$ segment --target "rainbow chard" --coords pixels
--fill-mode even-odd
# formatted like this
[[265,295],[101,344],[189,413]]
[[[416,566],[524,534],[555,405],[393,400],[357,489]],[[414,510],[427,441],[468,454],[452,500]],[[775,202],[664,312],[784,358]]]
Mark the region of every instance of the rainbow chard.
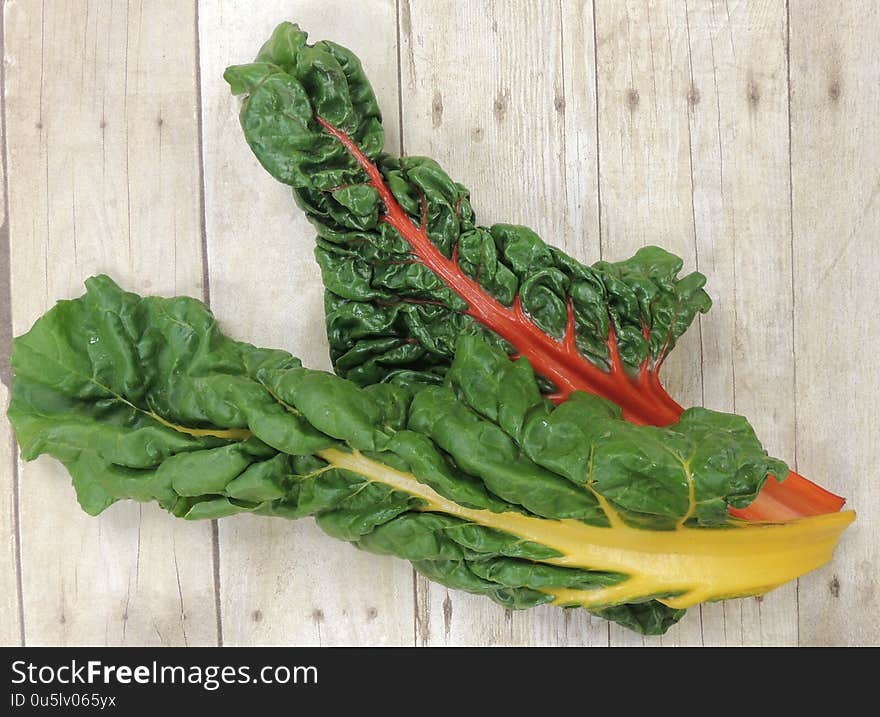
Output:
[[[507,224],[477,225],[467,189],[452,180],[435,161],[422,157],[395,158],[385,153],[380,108],[356,55],[327,40],[308,45],[306,33],[291,23],[281,24],[262,48],[253,63],[229,67],[224,75],[234,94],[244,96],[240,118],[246,139],[259,161],[276,179],[291,186],[296,200],[318,232],[316,254],[326,288],[326,319],[332,362],[338,374],[365,386],[399,375],[439,382],[450,367],[459,336],[480,334],[512,355],[527,358],[540,376],[542,392],[558,404],[578,390],[611,400],[619,406],[625,419],[639,425],[665,426],[678,422],[683,409],[662,387],[659,374],[666,357],[697,315],[709,310],[711,302],[703,287],[706,278],[697,272],[681,277],[682,260],[657,247],[644,247],[628,260],[587,266],[546,244],[529,228]],[[740,518],[775,520],[839,511],[845,501],[791,471],[767,482],[759,497],[746,510],[733,509]]]
[[609,400],[579,392],[559,407],[543,397],[529,361],[514,360],[483,337],[463,334],[443,384],[431,385],[402,376],[363,388],[332,374],[306,369],[290,354],[235,341],[222,334],[208,308],[193,298],[138,297],[102,276],[89,279],[84,297],[59,303],[12,343],[14,378],[9,412],[25,460],[48,453],[68,467],[82,509],[96,515],[118,500],[155,501],[176,516],[205,520],[244,512],[292,519],[313,516],[324,531],[365,550],[407,558],[419,572],[444,585],[484,595],[514,610],[544,604],[584,608],[643,633],[660,634],[697,602],[761,593],[826,563],[853,514],[840,512],[772,526],[732,520],[726,508],[750,503],[769,474],[785,472],[784,464],[766,455],[745,418],[691,408],[671,427],[634,426]]

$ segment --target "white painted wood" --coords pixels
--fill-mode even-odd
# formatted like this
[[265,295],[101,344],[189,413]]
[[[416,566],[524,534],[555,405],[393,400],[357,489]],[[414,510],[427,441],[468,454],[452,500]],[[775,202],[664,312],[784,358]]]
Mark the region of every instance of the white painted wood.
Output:
[[[212,307],[225,328],[236,336],[257,344],[290,349],[310,367],[330,369],[323,318],[322,280],[313,258],[314,231],[293,203],[289,189],[277,183],[260,166],[247,147],[238,124],[239,101],[231,96],[221,76],[226,65],[250,61],[279,21],[294,20],[310,33],[311,40],[329,39],[350,47],[362,60],[383,108],[389,148],[398,147],[396,9],[393,0],[360,3],[316,1],[295,3],[225,0],[200,3],[199,16],[202,82],[207,235]],[[413,644],[414,597],[412,568],[404,561],[361,553],[324,535],[311,520],[292,522],[247,516],[220,521],[220,584],[225,644]]]
[[877,121],[880,110],[880,59],[877,42],[880,32],[880,5],[864,0],[850,3],[791,3],[791,100],[795,348],[797,364],[797,458],[800,469],[849,499],[849,506],[857,511],[858,519],[843,537],[833,563],[800,581],[800,642],[805,645],[880,645],[880,593],[877,576],[880,563],[880,491],[876,468],[880,460],[880,403],[880,374],[876,367],[880,330],[877,244],[880,237],[880,132]]
[[[16,545],[16,524],[14,488],[15,473],[14,468],[13,440],[11,427],[7,421],[0,419],[0,490],[0,501],[2,501],[2,516],[0,516],[0,646],[20,646],[21,640],[20,605],[18,591],[18,565]],[[4,415],[8,404],[8,388],[0,382],[0,410]]]
[[[83,278],[107,271],[125,286],[141,292],[201,294],[201,272],[194,17],[192,10],[170,0],[134,4],[42,3],[14,1],[5,3],[6,110],[13,325],[18,335],[58,299],[81,294]],[[185,524],[154,507],[120,503],[95,520],[79,510],[65,470],[53,460],[46,458],[19,466],[25,636],[28,645],[63,644],[216,644],[210,524]]]
[[[480,222],[523,222],[583,261],[624,258],[646,243],[661,244],[707,275],[715,306],[679,345],[664,371],[665,383],[681,402],[747,414],[770,450],[826,486],[848,496],[860,519],[845,535],[832,565],[766,597],[696,608],[663,638],[641,639],[582,612],[547,608],[517,613],[414,577],[406,562],[362,554],[323,535],[312,523],[242,517],[219,522],[222,634],[226,644],[627,645],[880,644],[877,580],[880,498],[870,467],[878,464],[877,372],[869,370],[878,346],[876,237],[880,234],[880,62],[875,51],[880,15],[873,2],[791,4],[791,63],[786,58],[787,17],[783,2],[595,2],[371,0],[367,2],[204,0],[196,8],[178,2],[42,3],[7,0],[4,10],[9,218],[13,327],[18,334],[57,299],[80,294],[84,277],[103,270],[138,292],[203,294],[197,66],[200,70],[208,271],[212,306],[226,330],[247,341],[294,350],[310,366],[328,368],[320,279],[312,257],[313,233],[288,194],[258,166],[240,135],[236,106],[220,76],[225,65],[249,60],[278,21],[298,20],[312,37],[345,43],[361,56],[383,106],[389,151],[430,155],[471,190]],[[214,644],[218,641],[210,525],[176,521],[152,506],[117,505],[95,520],[80,513],[63,468],[46,459],[19,465],[24,629],[27,644]],[[18,644],[20,635],[9,424],[0,420],[0,541],[0,644]]]
[[[407,155],[427,155],[437,159],[455,180],[472,189],[472,202],[481,224],[504,222],[529,225],[550,242],[589,262],[599,258],[595,162],[595,110],[592,15],[589,3],[519,2],[514,11],[508,2],[467,3],[402,0],[400,13],[402,89],[403,149]],[[565,611],[555,608],[510,612],[481,598],[443,588],[419,578],[417,636],[420,645],[490,644],[494,645],[607,644],[607,624],[581,611]]]
[[[0,646],[19,646],[21,642],[21,610],[19,591],[19,567],[17,538],[16,458],[11,427],[7,421],[0,417],[0,503],[2,507],[0,514],[0,594]],[[5,356],[11,333],[11,317],[9,312],[11,306],[0,307],[0,394],[0,416],[4,416],[8,406],[9,392],[8,387],[10,370]],[[0,288],[8,278],[8,246],[5,251],[0,247]],[[8,228],[5,201],[0,200],[0,226],[3,232],[0,237],[8,239]],[[0,156],[0,189],[6,197],[5,147]]]
[[[675,107],[680,114],[688,113],[694,220],[699,269],[707,276],[714,307],[701,322],[703,361],[703,400],[706,407],[746,415],[769,451],[794,464],[795,432],[794,371],[792,334],[787,65],[785,41],[786,23],[785,7],[782,3],[718,2],[689,3],[686,24],[690,85],[680,88]],[[714,645],[797,645],[797,588],[793,582],[762,598],[731,601],[702,607],[704,644]]]
[[[599,168],[603,259],[615,261],[625,259],[642,246],[656,244],[684,258],[686,272],[696,268],[687,107],[689,80],[685,4],[628,2],[611,3],[596,1]],[[664,366],[663,381],[669,391],[683,406],[701,402],[699,328],[695,326],[684,336]],[[645,640],[627,630],[612,625],[610,633],[612,645],[673,644],[701,644],[699,610],[694,610],[664,637]]]
[[[686,97],[690,86],[686,18],[683,4],[627,2],[607,3],[596,1],[598,96],[598,122],[601,217],[603,259],[615,261],[627,258],[643,245],[658,245],[684,258],[686,272],[696,268]],[[685,405],[700,402],[699,330],[692,330],[683,338],[664,366],[663,381],[672,395]]]

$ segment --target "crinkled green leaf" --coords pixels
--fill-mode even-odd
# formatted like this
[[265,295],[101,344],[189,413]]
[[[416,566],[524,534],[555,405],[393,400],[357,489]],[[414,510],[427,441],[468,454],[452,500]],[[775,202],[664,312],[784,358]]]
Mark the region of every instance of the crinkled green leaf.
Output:
[[[605,372],[611,360],[607,343],[613,326],[623,364],[632,375],[644,368],[656,371],[697,314],[708,310],[711,302],[703,287],[705,279],[699,272],[680,277],[682,260],[656,247],[645,247],[625,261],[585,265],[549,246],[529,228],[507,224],[478,226],[467,189],[452,180],[434,160],[422,157],[393,158],[382,154],[382,133],[377,102],[359,63],[350,52],[325,41],[310,45],[297,25],[280,24],[252,64],[230,67],[225,74],[233,92],[244,96],[240,117],[245,137],[263,166],[277,179],[292,186],[296,200],[318,232],[317,256],[327,292],[326,315],[331,355],[337,373],[364,386],[405,372],[409,381],[419,372],[430,382],[449,368],[459,336],[498,331],[492,323],[480,324],[468,314],[469,303],[461,294],[415,256],[413,248],[383,217],[388,211],[362,165],[318,120],[325,121],[348,136],[376,167],[380,179],[416,226],[422,226],[430,242],[479,285],[484,293],[510,309],[518,297],[526,316],[554,340],[561,340],[567,331],[569,306],[574,316],[574,344],[582,357]],[[522,353],[523,347],[507,336],[508,353]]]
[[[118,500],[157,501],[175,515],[198,520],[245,512],[291,518],[314,516],[325,531],[362,548],[409,558],[420,572],[451,586],[483,594],[509,607],[526,607],[551,601],[547,588],[595,589],[625,580],[626,575],[545,563],[561,555],[556,549],[481,525],[426,505],[419,495],[327,462],[319,455],[327,449],[358,452],[429,487],[457,509],[513,513],[553,521],[565,518],[602,526],[609,522],[596,496],[601,494],[631,523],[657,530],[686,519],[713,525],[727,520],[715,504],[742,503],[754,496],[769,472],[782,473],[784,465],[766,456],[744,418],[697,409],[686,412],[679,423],[664,429],[634,426],[622,420],[616,405],[581,393],[557,408],[541,397],[533,371],[526,361],[511,362],[505,351],[478,336],[463,335],[444,385],[405,381],[362,388],[340,377],[304,368],[286,352],[258,348],[223,336],[209,310],[195,299],[143,297],[124,292],[104,275],[88,280],[84,297],[59,303],[13,344],[14,381],[9,416],[26,459],[49,453],[68,467],[82,508],[93,515]],[[648,632],[667,625],[678,612],[659,606],[607,613]],[[695,487],[696,504],[689,503],[689,479]]]

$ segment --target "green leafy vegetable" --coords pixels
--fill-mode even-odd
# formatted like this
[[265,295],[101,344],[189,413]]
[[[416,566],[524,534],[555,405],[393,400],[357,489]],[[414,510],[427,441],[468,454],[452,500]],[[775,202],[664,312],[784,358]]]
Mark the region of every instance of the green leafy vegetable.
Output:
[[[277,179],[292,186],[295,199],[318,231],[316,254],[326,286],[326,316],[331,355],[336,372],[364,386],[398,376],[439,383],[450,365],[459,336],[481,334],[512,355],[525,356],[542,378],[542,390],[558,403],[577,390],[614,400],[631,423],[663,426],[677,422],[683,410],[664,390],[658,377],[663,361],[698,313],[708,311],[711,303],[699,272],[679,278],[682,260],[657,247],[646,247],[624,262],[584,265],[544,242],[528,228],[506,224],[478,226],[466,188],[450,179],[435,161],[422,157],[393,158],[385,153],[377,101],[356,57],[346,49],[327,41],[308,45],[306,34],[292,23],[281,23],[251,64],[228,67],[225,76],[234,94],[243,95],[241,122],[247,141],[265,168]],[[778,520],[838,511],[845,501],[794,472],[779,475],[747,509],[732,509],[736,516],[752,520]]]
[[787,525],[744,528],[730,522],[725,506],[748,504],[768,475],[786,467],[765,454],[744,418],[693,408],[667,429],[628,424],[612,402],[580,393],[558,408],[542,396],[528,361],[515,361],[480,337],[463,335],[443,386],[403,380],[361,388],[348,380],[306,368],[284,351],[258,348],[223,336],[208,309],[195,299],[143,297],[124,292],[106,276],[90,278],[83,298],[60,302],[13,344],[14,379],[9,415],[25,459],[51,454],[68,468],[82,509],[95,515],[119,499],[156,501],[175,515],[191,519],[215,518],[244,512],[291,518],[314,516],[325,532],[365,549],[407,558],[421,573],[448,586],[483,594],[511,609],[548,603],[584,607],[645,633],[661,633],[696,601],[764,591],[827,561],[849,514],[835,514]]
[[422,157],[393,158],[383,153],[383,135],[377,101],[355,55],[331,42],[306,43],[306,34],[293,24],[282,23],[260,51],[254,63],[227,68],[225,76],[234,93],[245,95],[240,116],[246,139],[263,166],[279,180],[293,187],[294,197],[318,231],[317,257],[327,290],[326,308],[332,360],[338,373],[366,386],[401,372],[432,382],[440,380],[450,364],[459,335],[486,333],[509,352],[527,357],[547,381],[546,390],[561,399],[574,390],[586,390],[616,401],[629,419],[648,424],[671,424],[682,410],[663,390],[657,377],[663,360],[698,313],[707,311],[711,303],[698,272],[679,278],[682,260],[656,247],[646,247],[627,261],[586,266],[545,243],[528,228],[506,224],[478,226],[465,188],[451,180],[435,161]]

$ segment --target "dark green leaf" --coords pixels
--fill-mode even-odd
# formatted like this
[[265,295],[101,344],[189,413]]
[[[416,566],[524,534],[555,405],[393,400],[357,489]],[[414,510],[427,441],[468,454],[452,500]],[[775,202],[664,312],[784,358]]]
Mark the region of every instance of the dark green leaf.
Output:
[[[207,307],[191,298],[136,297],[102,276],[89,279],[83,298],[60,302],[13,344],[12,362],[15,375],[9,414],[26,460],[48,453],[68,466],[82,508],[94,515],[118,500],[156,501],[177,516],[196,520],[245,513],[294,518],[313,516],[325,531],[364,549],[409,558],[420,572],[449,586],[482,594],[510,608],[550,603],[553,589],[595,590],[627,579],[627,575],[548,563],[564,556],[556,549],[470,520],[475,511],[553,521],[570,518],[601,526],[610,523],[596,496],[606,497],[628,522],[655,529],[688,519],[712,525],[725,522],[727,503],[749,501],[769,472],[784,473],[784,465],[766,456],[745,419],[696,408],[686,412],[679,423],[664,429],[632,426],[611,402],[581,393],[557,408],[541,397],[535,376],[526,360],[511,362],[505,350],[480,336],[462,335],[444,386],[406,379],[362,388],[331,374],[308,370],[286,352],[258,348],[223,336]],[[662,630],[681,614],[649,601],[639,605],[605,607],[601,613],[645,632]],[[328,448],[365,457],[381,468],[379,477],[328,463]],[[396,485],[391,472],[401,472],[414,488]],[[419,485],[433,488],[434,502],[426,502]]]

